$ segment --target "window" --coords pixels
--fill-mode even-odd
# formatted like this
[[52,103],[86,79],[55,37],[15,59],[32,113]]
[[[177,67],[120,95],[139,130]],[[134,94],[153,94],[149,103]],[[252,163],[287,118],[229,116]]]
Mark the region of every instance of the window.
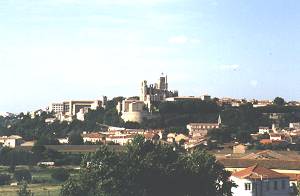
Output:
[[285,180],[282,180],[281,183],[281,188],[284,189],[285,189],[285,183],[286,185]]
[[251,190],[251,183],[245,183],[245,190]]
[[277,190],[278,189],[278,185],[277,181],[274,181],[274,190]]
[[266,190],[269,191],[270,189],[270,184],[268,180],[266,183]]

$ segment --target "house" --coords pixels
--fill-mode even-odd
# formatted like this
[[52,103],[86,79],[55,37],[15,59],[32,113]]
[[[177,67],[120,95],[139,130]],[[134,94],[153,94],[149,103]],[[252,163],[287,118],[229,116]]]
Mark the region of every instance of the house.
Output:
[[59,142],[59,144],[68,144],[69,142],[69,138],[67,137],[65,138],[57,138],[57,139]]
[[233,148],[233,153],[236,154],[244,154],[246,152],[247,146],[243,144],[236,144],[238,145],[234,145]]
[[22,137],[17,135],[12,135],[10,136],[4,136],[0,137],[0,143],[2,143],[2,147],[3,146],[11,148],[15,148],[17,146],[21,145],[21,143],[23,143]]
[[273,133],[268,134],[270,135],[270,140],[273,141],[281,141],[283,137],[283,135],[281,134]]
[[294,129],[300,129],[300,123],[298,122],[294,123],[289,123],[289,128]]
[[82,136],[84,143],[88,142],[92,143],[96,143],[102,141],[103,135],[97,132],[93,132],[89,133],[84,132],[81,136]]
[[125,134],[121,135],[111,135],[107,137],[106,138],[106,142],[115,142],[113,143],[118,144],[122,146],[132,141],[135,135],[132,135]]
[[266,134],[264,133],[269,134],[270,132],[270,131],[269,127],[259,127],[259,129],[258,133],[261,134]]
[[169,133],[167,136],[167,142],[173,143],[175,141],[176,133]]
[[175,137],[175,142],[179,143],[180,141],[184,140],[185,142],[189,140],[189,137],[188,137],[183,134],[180,134]]
[[290,196],[292,192],[289,185],[289,177],[285,175],[263,167],[259,166],[257,164],[237,172],[233,173],[230,178],[237,186],[232,188],[232,196],[268,196]]
[[190,123],[186,126],[189,131],[189,135],[194,136],[203,136],[207,135],[209,129],[216,129],[220,128],[222,121],[220,115],[218,118],[218,122],[216,123]]

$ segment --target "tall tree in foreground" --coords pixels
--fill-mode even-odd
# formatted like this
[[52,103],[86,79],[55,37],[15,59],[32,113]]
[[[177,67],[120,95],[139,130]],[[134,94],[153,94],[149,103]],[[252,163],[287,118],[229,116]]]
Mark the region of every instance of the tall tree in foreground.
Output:
[[17,195],[20,196],[31,196],[34,194],[29,190],[27,190],[27,188],[28,186],[26,181],[22,181],[20,189],[17,191]]
[[60,195],[67,196],[77,196],[81,195],[98,196],[162,196],[166,195],[179,196],[231,196],[231,188],[234,184],[228,180],[230,173],[224,170],[223,166],[217,162],[214,156],[210,155],[203,151],[196,151],[190,155],[179,150],[174,150],[173,146],[160,144],[155,144],[138,136],[127,147],[127,151],[123,153],[110,152],[107,147],[103,146],[95,153],[85,157],[82,163],[82,169],[79,176],[71,178],[64,184]]

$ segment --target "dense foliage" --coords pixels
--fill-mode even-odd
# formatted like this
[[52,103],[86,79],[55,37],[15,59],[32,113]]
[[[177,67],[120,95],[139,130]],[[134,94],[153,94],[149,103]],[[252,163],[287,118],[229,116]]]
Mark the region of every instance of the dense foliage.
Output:
[[62,181],[61,182],[65,181],[69,178],[70,174],[66,169],[62,168],[60,168],[53,170],[53,171],[51,175],[52,178],[58,181]]
[[23,181],[30,182],[32,180],[32,176],[29,170],[23,169],[19,170],[16,170],[14,174],[14,178],[19,182]]
[[3,165],[34,165],[38,161],[38,157],[34,155],[34,153],[28,151],[13,149],[5,147],[1,149],[0,150],[0,164]]
[[193,195],[212,196],[231,195],[232,182],[228,181],[230,173],[224,170],[223,166],[217,162],[214,156],[210,155],[203,151],[196,151],[190,155],[182,152],[178,149],[174,150],[174,146],[153,143],[149,141],[145,141],[143,137],[136,137],[132,143],[127,146],[127,152],[119,153],[109,151],[104,145],[95,153],[85,157],[82,163],[82,169],[79,176],[70,178],[63,186],[61,194],[65,196],[74,196],[85,195],[94,196],[98,195],[105,196],[119,196],[123,195],[132,196],[160,196],[167,195],[178,196]]
[[0,174],[0,185],[8,185],[11,179],[10,175],[8,174]]

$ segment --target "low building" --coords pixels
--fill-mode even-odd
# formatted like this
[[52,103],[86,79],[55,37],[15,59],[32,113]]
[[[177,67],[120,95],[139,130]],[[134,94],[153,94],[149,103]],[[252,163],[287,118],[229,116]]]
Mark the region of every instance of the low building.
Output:
[[167,136],[167,142],[172,143],[175,141],[176,133],[169,133]]
[[87,142],[93,143],[102,142],[103,135],[99,133],[95,132],[89,133],[85,133],[85,132],[81,135],[85,144]]
[[203,136],[207,135],[209,129],[216,129],[220,128],[222,121],[221,122],[221,118],[219,115],[218,122],[216,123],[189,123],[187,126],[188,131],[189,129],[189,135],[192,136]]
[[69,138],[67,137],[65,138],[60,138],[56,139],[58,140],[60,144],[68,144],[69,142]]
[[233,153],[236,154],[244,154],[246,152],[247,146],[243,144],[236,144],[238,145],[234,145],[233,148]]
[[203,99],[201,97],[189,96],[179,96],[177,97],[169,97],[164,100],[170,102],[181,101],[198,101]]
[[264,133],[269,134],[270,132],[270,131],[269,127],[259,127],[259,129],[258,133],[261,134],[266,134]]
[[179,143],[179,142],[183,140],[185,142],[187,142],[189,140],[189,136],[188,138],[187,136],[183,134],[178,134],[180,135],[176,135],[175,138],[175,142]]
[[2,145],[2,146],[11,148],[15,148],[16,146],[20,146],[23,142],[22,137],[17,135],[12,135],[10,136],[4,136],[0,137],[0,142]]
[[263,167],[257,165],[252,166],[240,171],[233,173],[230,179],[238,186],[232,188],[232,196],[289,196],[292,192],[289,185],[289,177],[285,175]]
[[47,118],[46,120],[45,118],[45,123],[49,124],[53,123],[58,119],[54,118]]
[[135,135],[131,135],[126,134],[122,135],[116,135],[118,136],[113,135],[106,137],[106,142],[112,142],[116,144],[118,144],[122,146],[123,146],[128,143],[130,143],[133,139]]
[[281,141],[283,139],[283,135],[281,134],[273,133],[268,134],[270,135],[270,140],[273,141]]
[[297,123],[289,123],[289,128],[294,129],[300,129],[300,122],[295,122]]

